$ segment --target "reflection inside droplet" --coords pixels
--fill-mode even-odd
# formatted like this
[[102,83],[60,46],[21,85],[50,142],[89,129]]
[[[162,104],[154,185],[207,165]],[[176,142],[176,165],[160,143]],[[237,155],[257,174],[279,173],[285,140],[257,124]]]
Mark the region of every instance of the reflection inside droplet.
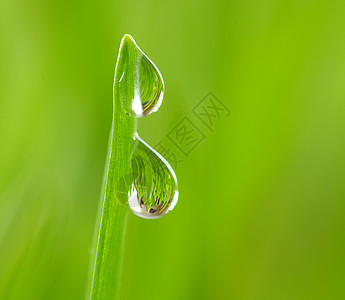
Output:
[[163,99],[164,91],[164,84],[163,79],[157,67],[143,54],[143,55],[140,61],[139,84],[140,96],[142,107],[142,116],[146,116],[152,113],[157,111],[161,104]]

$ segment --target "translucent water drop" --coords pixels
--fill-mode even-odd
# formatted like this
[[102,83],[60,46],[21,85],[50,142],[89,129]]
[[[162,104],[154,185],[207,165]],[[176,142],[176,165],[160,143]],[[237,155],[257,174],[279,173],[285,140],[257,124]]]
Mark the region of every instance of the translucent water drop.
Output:
[[115,79],[115,86],[120,95],[123,108],[128,115],[135,117],[143,117],[157,111],[162,102],[164,93],[164,82],[159,70],[155,65],[142,51],[137,45],[134,40],[130,35],[125,35],[121,44],[119,58],[117,64],[118,73]]
[[133,152],[131,163],[131,173],[120,181],[117,186],[117,198],[124,204],[128,204],[134,214],[140,217],[148,219],[159,218],[166,214],[174,208],[177,202],[178,198],[177,180],[174,171],[166,160],[152,148],[143,141],[136,135],[136,145]]
[[163,216],[174,208],[178,199],[177,181],[175,173],[167,161],[152,148],[143,141],[142,141],[137,134],[136,138],[138,142],[133,153],[131,164],[132,172],[132,184],[129,196],[129,205],[133,212],[135,214],[143,218],[157,218]]

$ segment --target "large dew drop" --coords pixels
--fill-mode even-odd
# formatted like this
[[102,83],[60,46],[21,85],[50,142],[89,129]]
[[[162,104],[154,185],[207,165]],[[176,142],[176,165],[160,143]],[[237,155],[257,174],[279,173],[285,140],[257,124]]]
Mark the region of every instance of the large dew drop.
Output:
[[119,70],[117,78],[115,78],[115,84],[119,89],[122,100],[122,106],[127,114],[134,117],[144,117],[158,110],[162,102],[164,91],[164,81],[158,69],[154,64],[142,51],[137,45],[134,40],[130,35],[125,35],[122,41],[119,59],[117,63],[117,67]]
[[132,209],[133,213],[143,218],[157,218],[163,216],[174,208],[177,202],[178,198],[177,180],[173,170],[166,160],[137,136],[136,137],[138,143],[133,153],[131,164],[132,174],[132,184],[129,196],[129,205]]
[[140,217],[148,219],[159,218],[166,214],[174,208],[177,202],[178,198],[177,180],[174,171],[165,159],[136,135],[136,145],[133,152],[131,163],[131,173],[120,181],[117,186],[117,198],[124,204],[129,205],[133,213]]

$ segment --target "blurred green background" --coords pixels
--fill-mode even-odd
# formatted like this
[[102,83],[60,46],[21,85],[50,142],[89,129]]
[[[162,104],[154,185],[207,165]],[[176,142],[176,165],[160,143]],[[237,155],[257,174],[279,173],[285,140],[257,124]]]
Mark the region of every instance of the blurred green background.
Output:
[[[143,220],[131,214],[128,220],[120,299],[279,299],[345,299],[345,38],[345,2],[341,0],[322,1],[294,0],[169,1],[75,1],[0,0],[0,299],[84,299],[89,260],[112,114],[112,81],[118,49],[122,35],[130,32],[142,49],[157,65],[165,80],[166,92],[163,104],[158,113],[139,121],[139,134],[152,146],[161,141],[183,161],[175,168],[179,183],[180,198],[175,210],[160,220]],[[207,137],[186,158],[169,141],[166,136],[184,116],[190,118]],[[231,116],[217,121],[212,132],[190,112],[210,90],[231,110]]]

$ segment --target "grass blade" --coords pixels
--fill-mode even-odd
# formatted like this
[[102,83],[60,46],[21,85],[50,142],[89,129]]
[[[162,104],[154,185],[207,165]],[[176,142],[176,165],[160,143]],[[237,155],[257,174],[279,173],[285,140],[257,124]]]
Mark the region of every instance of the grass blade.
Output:
[[[138,70],[137,65],[139,52],[133,39],[129,35],[125,35],[122,40],[120,48],[115,71],[114,90],[114,103],[113,120],[102,192],[100,209],[96,229],[93,258],[91,265],[87,297],[93,300],[100,299],[104,300],[117,298],[120,279],[121,265],[123,253],[125,231],[128,208],[120,203],[126,203],[126,199],[120,199],[115,193],[115,186],[122,178],[130,173],[130,161],[134,143],[133,137],[136,129],[136,119],[126,114],[123,108],[133,100],[138,74]],[[125,187],[121,187],[121,190],[129,190],[129,182]],[[123,197],[128,196],[124,194]]]

